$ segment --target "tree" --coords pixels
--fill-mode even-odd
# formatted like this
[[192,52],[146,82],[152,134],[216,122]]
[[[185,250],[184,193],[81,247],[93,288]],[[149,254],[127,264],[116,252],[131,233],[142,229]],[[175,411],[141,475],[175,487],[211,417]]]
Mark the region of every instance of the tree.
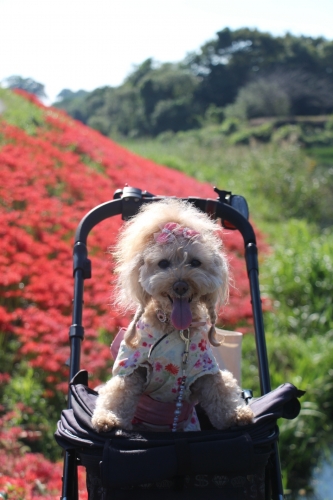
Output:
[[290,109],[290,101],[288,95],[284,89],[280,87],[278,83],[267,78],[258,78],[240,89],[234,104],[227,106],[225,111],[227,116],[233,116],[242,119],[248,119],[265,116],[269,117],[274,116],[285,116],[289,115]]
[[153,59],[152,58],[148,58],[141,64],[137,66],[134,66],[134,69],[130,75],[126,78],[124,83],[128,83],[132,86],[137,86],[143,78],[151,72],[152,72],[156,64],[155,64]]
[[[271,34],[245,28],[233,31],[227,28],[217,33],[217,38],[206,43],[197,54],[192,54],[186,59],[186,63],[194,74],[200,76],[201,81],[196,92],[197,99],[206,107],[211,103],[221,107],[234,102],[239,90],[250,82],[258,78],[267,78],[269,74],[279,76],[278,84],[293,102],[295,112],[301,114],[322,112],[331,108],[328,102],[328,95],[333,84],[333,43],[328,41],[321,37],[315,38],[302,36],[298,37],[288,34],[282,37],[273,37]],[[296,91],[301,91],[302,97],[296,106]],[[286,84],[289,79],[289,90],[293,97],[287,92]],[[296,84],[295,75],[299,80],[298,90],[296,90]],[[320,98],[314,99],[315,92],[319,92]],[[321,83],[316,85],[315,80]],[[292,77],[295,81],[293,86]]]
[[312,73],[311,72],[300,68],[290,69],[279,68],[267,77],[267,82],[273,82],[287,95],[290,102],[290,110],[293,115],[315,115],[328,113],[332,113],[333,109],[333,81],[326,75],[321,75],[316,72]]
[[79,97],[82,97],[88,94],[88,92],[82,89],[78,91],[73,91],[69,89],[65,88],[57,95],[57,99],[59,100],[70,99],[70,100],[75,99]]
[[146,116],[144,112],[141,96],[138,89],[129,85],[124,85],[117,88],[111,89],[107,92],[104,107],[101,111],[107,118],[110,124],[110,132],[113,133],[134,136],[149,134],[149,129]]
[[159,100],[151,116],[151,128],[154,134],[155,135],[168,130],[176,132],[195,128],[198,126],[198,122],[197,118],[193,112],[193,108],[191,100],[184,97],[177,99]]
[[244,28],[233,31],[226,27],[217,33],[216,38],[204,44],[197,53],[192,53],[183,62],[159,64],[151,58],[136,66],[119,87],[104,87],[79,96],[65,88],[62,102],[55,103],[57,107],[64,109],[74,117],[107,134],[118,133],[131,136],[156,135],[167,130],[177,131],[197,127],[206,119],[212,120],[212,109],[219,109],[214,120],[222,120],[225,106],[233,106],[225,113],[250,118],[260,116],[293,114],[302,115],[329,113],[333,111],[333,43],[321,37],[315,38],[288,34],[278,37],[253,29]]
[[281,53],[283,46],[281,39],[275,38],[268,33],[262,33],[257,30],[251,30],[246,28],[233,31],[227,28],[217,33],[217,39],[207,42],[201,49],[199,54],[192,54],[186,59],[186,63],[193,73],[202,79],[196,93],[197,98],[206,106],[212,103],[218,106],[223,106],[234,101],[240,87],[247,83],[251,78],[253,74],[259,74],[272,68],[281,57]]
[[13,75],[3,80],[3,82],[7,88],[15,89],[15,88],[24,90],[41,98],[46,97],[45,89],[44,85],[36,81],[31,78],[23,78],[17,75]]
[[150,132],[154,135],[166,130],[185,130],[196,125],[196,107],[193,102],[195,93],[198,83],[198,78],[191,74],[188,69],[179,64],[165,63],[158,68],[148,73],[141,81],[139,85],[139,91],[147,121],[150,127]]

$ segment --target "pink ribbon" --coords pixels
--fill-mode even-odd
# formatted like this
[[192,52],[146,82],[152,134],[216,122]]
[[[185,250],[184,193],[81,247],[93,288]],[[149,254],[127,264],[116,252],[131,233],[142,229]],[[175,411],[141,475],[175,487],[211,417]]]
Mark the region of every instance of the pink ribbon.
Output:
[[177,237],[179,237],[187,239],[191,239],[196,237],[200,235],[200,233],[194,230],[187,227],[183,227],[176,223],[172,222],[168,222],[161,228],[161,232],[154,234],[154,238],[157,244],[164,244],[171,243],[175,241]]

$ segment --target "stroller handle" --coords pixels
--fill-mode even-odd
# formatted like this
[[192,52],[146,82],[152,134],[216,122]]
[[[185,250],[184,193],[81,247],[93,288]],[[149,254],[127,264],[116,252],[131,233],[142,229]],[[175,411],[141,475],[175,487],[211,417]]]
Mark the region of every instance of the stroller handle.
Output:
[[[87,244],[88,235],[95,225],[112,216],[121,215],[123,220],[127,220],[138,212],[141,206],[146,203],[150,203],[160,201],[166,198],[165,196],[156,196],[136,188],[126,186],[123,190],[117,190],[114,195],[115,199],[104,203],[91,210],[81,221],[77,229],[75,236],[75,243]],[[213,199],[209,198],[188,197],[182,199],[191,203],[198,209],[214,218],[220,218],[223,226],[226,220],[228,229],[238,229],[243,236],[245,247],[250,243],[256,243],[255,233],[251,225],[241,212],[229,205],[226,198]]]

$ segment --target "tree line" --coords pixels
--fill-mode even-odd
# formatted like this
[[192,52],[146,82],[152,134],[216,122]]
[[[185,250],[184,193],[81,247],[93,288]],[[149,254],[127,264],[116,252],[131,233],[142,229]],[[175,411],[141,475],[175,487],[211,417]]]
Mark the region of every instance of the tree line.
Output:
[[63,90],[59,95],[59,100],[55,105],[65,110],[75,118],[107,135],[118,134],[131,137],[148,135],[155,136],[167,130],[176,131],[198,128],[208,122],[221,122],[227,117],[246,119],[268,116],[300,116],[328,114],[333,112],[333,42],[321,37],[316,38],[286,34],[282,36],[274,36],[268,33],[246,28],[235,30],[225,28],[217,33],[216,37],[178,63],[156,63],[151,57],[136,67],[119,87],[102,87],[91,92]]

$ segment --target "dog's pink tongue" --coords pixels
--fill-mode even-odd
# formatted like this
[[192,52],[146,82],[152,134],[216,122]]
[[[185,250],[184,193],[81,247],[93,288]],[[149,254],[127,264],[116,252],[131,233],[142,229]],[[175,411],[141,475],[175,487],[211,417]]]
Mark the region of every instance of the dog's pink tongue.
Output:
[[183,330],[189,327],[192,321],[192,314],[190,308],[189,301],[188,303],[188,298],[173,298],[173,309],[171,315],[171,321],[174,327],[179,330]]

